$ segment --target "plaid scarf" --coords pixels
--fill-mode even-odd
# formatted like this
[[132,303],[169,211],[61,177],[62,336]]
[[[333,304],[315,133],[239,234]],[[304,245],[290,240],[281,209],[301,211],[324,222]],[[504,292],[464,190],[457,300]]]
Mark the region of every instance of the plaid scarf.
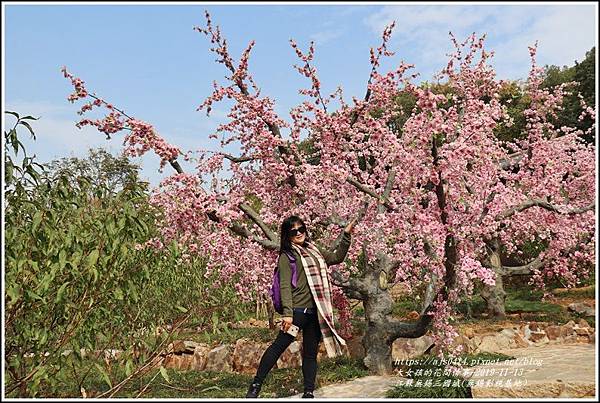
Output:
[[324,258],[315,245],[311,243],[307,243],[307,247],[300,247],[294,244],[291,245],[298,253],[301,258],[302,263],[310,289],[314,298],[317,308],[319,324],[328,357],[332,358],[343,354],[342,346],[346,345],[345,340],[335,331],[334,324],[333,308],[331,300],[331,295],[326,263]]

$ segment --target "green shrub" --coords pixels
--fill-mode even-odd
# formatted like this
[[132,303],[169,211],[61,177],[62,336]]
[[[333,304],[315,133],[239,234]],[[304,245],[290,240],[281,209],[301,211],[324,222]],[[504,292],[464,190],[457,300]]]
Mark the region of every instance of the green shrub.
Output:
[[[99,374],[107,385],[112,386],[133,373],[156,350],[167,342],[168,335],[149,338],[158,326],[166,327],[193,321],[218,333],[221,321],[237,316],[245,305],[231,302],[237,300],[233,287],[209,288],[214,278],[204,278],[205,261],[201,258],[182,261],[182,253],[174,244],[161,251],[136,247],[157,235],[156,224],[158,213],[148,203],[147,184],[138,180],[128,180],[117,190],[84,175],[49,172],[28,155],[18,138],[17,129],[23,127],[34,133],[29,121],[36,119],[11,112],[18,119],[13,128],[5,133],[5,285],[5,390],[8,397],[30,397],[52,395],[65,388],[58,375],[68,365],[74,371],[68,378],[76,385],[82,385],[94,374]],[[111,362],[95,361],[81,357],[81,348],[89,352],[115,348],[124,352],[119,359]],[[221,310],[225,303],[235,307],[231,310]],[[61,354],[69,350],[75,353],[68,355]]]

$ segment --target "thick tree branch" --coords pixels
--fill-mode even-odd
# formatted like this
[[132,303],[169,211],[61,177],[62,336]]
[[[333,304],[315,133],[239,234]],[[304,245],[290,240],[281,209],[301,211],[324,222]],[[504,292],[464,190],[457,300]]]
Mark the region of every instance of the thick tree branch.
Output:
[[433,318],[429,313],[432,309],[433,305],[429,305],[425,311],[420,316],[416,322],[412,323],[396,319],[393,319],[388,322],[389,335],[389,340],[392,341],[398,338],[417,338],[422,336],[426,333]]
[[[432,315],[428,314],[434,309],[433,302],[424,308],[417,322],[413,324],[397,321],[390,323],[390,341],[399,337],[412,338],[419,337],[425,334],[429,325],[432,320]],[[454,288],[456,279],[455,268],[457,261],[456,241],[453,235],[447,234],[445,239],[444,250],[444,263],[445,271],[443,287],[438,291],[437,296],[444,300],[448,299],[450,289]],[[443,224],[447,224],[447,214],[445,210],[446,204],[446,194],[443,185],[443,181],[440,173],[438,172],[439,181],[435,189],[439,207],[442,213],[440,218]],[[437,142],[434,136],[432,143],[432,151],[433,163],[436,167],[439,162],[437,146]]]
[[271,229],[268,225],[266,225],[259,215],[252,207],[245,203],[240,203],[239,207],[252,221],[258,225],[269,240],[269,241],[276,242],[278,241],[278,237]]
[[[370,189],[365,185],[359,182],[355,179],[351,177],[347,177],[346,181],[357,188],[357,189],[366,194],[371,196],[376,199],[384,206],[391,211],[397,211],[389,204],[389,199],[385,196],[380,196],[374,191]],[[389,176],[388,179],[389,181]]]
[[332,281],[336,286],[341,287],[346,293],[351,292],[354,296],[350,298],[365,300],[367,293],[367,289],[363,282],[358,279],[352,278],[345,279],[340,272],[334,270],[331,274]]
[[526,275],[531,273],[532,271],[541,269],[544,265],[544,263],[538,256],[536,259],[529,263],[525,265],[519,266],[501,266],[502,275],[520,275],[518,274]]
[[[394,168],[391,168],[388,174],[388,176],[384,190],[384,191],[381,197],[385,204],[389,201],[389,196],[393,187],[394,181],[395,181],[396,171]],[[378,205],[378,213],[381,214],[385,212],[386,205],[382,203]]]
[[169,163],[173,168],[177,172],[180,174],[184,173],[183,169],[182,168],[176,159],[172,160],[170,160]]
[[[538,256],[532,261],[524,265],[520,266],[501,266],[502,275],[525,275],[530,274],[535,270],[539,270],[543,268],[547,264],[553,260],[543,260]],[[567,256],[582,249],[582,246],[590,242],[593,238],[594,234],[588,234],[585,238],[581,240],[578,244],[566,250],[561,251],[560,254],[562,256]]]
[[484,202],[484,206],[480,215],[476,223],[476,225],[480,225],[483,220],[488,213],[489,211],[489,203],[491,203],[497,194],[496,191],[492,191],[486,198]]
[[239,223],[235,222],[228,228],[233,232],[243,237],[251,240],[270,250],[279,250],[279,244],[273,241],[260,238],[253,234],[244,226]]
[[255,159],[256,158],[247,156],[245,157],[235,157],[231,155],[223,153],[220,153],[224,156],[223,157],[235,163],[240,163],[255,160]]

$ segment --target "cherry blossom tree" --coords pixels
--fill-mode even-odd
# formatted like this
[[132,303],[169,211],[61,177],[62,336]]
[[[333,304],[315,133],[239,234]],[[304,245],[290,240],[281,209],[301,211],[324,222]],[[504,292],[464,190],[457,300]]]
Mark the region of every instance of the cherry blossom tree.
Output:
[[[426,87],[413,84],[412,66],[403,62],[384,75],[378,72],[382,58],[393,55],[388,46],[394,23],[384,29],[381,46],[370,50],[371,69],[364,98],[346,102],[341,87],[331,94],[324,94],[313,62],[314,44],[304,52],[293,39],[290,43],[299,60],[296,70],[308,79],[309,86],[299,91],[306,99],[290,111],[288,121],[275,114],[273,98],[263,95],[248,69],[253,40],[235,63],[222,34],[206,12],[206,26],[193,28],[210,40],[218,60],[230,73],[225,84],[214,83],[214,92],[197,108],[209,113],[214,103],[232,99],[227,121],[208,137],[221,140],[218,149],[183,152],[163,139],[150,124],[130,116],[86,89],[83,81],[62,69],[76,89],[68,100],[88,99],[79,113],[103,106],[108,112],[102,120],[82,119],[77,125],[93,125],[108,136],[124,130],[125,152],[136,157],[151,150],[161,158],[161,168],[168,164],[176,171],[154,190],[152,202],[163,210],[162,237],[146,245],[158,248],[174,239],[190,254],[209,255],[208,272],[218,271],[221,282],[234,281],[240,297],[250,300],[267,294],[279,243],[277,231],[282,217],[297,214],[305,220],[313,238],[323,245],[336,245],[342,228],[354,217],[359,217],[346,264],[330,268],[334,304],[338,310],[342,335],[350,337],[348,298],[359,300],[364,304],[367,327],[363,339],[366,355],[364,362],[374,374],[391,372],[391,345],[396,338],[418,338],[431,328],[439,346],[448,347],[456,333],[449,322],[457,301],[470,294],[476,281],[493,287],[500,272],[524,268],[507,268],[498,263],[499,244],[515,251],[523,240],[533,237],[549,240],[547,249],[530,265],[537,285],[556,275],[574,281],[581,276],[579,263],[593,261],[594,169],[594,147],[580,142],[574,130],[550,127],[547,117],[558,111],[565,87],[546,92],[540,89],[540,69],[535,66],[535,46],[531,50],[533,64],[527,88],[534,101],[526,112],[528,136],[525,140],[507,144],[492,135],[497,124],[508,121],[508,114],[498,100],[501,83],[488,63],[493,54],[484,50],[484,39],[472,35],[462,44],[453,39],[455,49],[438,78],[452,87],[452,96],[436,94]],[[405,321],[393,316],[388,283],[401,281],[412,290],[425,289],[423,308],[415,321]],[[395,99],[400,91],[414,95],[417,105],[411,110],[403,110]],[[195,173],[185,173],[178,161],[179,156],[195,165]],[[238,144],[241,154],[234,156],[222,151],[230,143]],[[400,128],[392,124],[400,118],[405,122]]]

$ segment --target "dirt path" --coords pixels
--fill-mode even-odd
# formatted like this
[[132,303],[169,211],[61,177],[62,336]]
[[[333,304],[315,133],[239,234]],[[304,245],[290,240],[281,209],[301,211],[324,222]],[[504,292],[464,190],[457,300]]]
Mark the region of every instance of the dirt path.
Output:
[[[498,351],[516,358],[511,361],[496,363],[488,363],[469,368],[467,372],[461,375],[473,381],[472,392],[474,398],[515,398],[594,397],[596,392],[595,373],[596,353],[594,344],[572,344],[568,345],[550,345]],[[328,385],[315,391],[315,398],[384,398],[387,391],[395,385],[404,383],[405,379],[395,376],[366,376],[352,381],[338,384]],[[301,393],[290,397],[294,398],[301,397]]]

